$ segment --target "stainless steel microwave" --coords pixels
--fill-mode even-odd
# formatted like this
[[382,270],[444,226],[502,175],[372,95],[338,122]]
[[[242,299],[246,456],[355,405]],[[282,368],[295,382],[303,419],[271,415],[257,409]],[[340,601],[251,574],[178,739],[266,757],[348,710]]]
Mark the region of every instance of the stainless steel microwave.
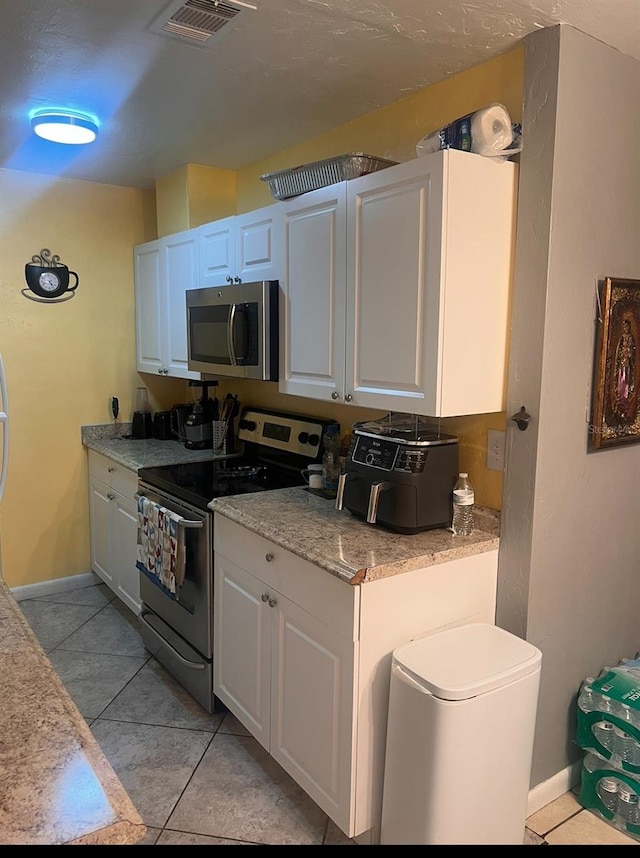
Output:
[[186,290],[188,370],[220,376],[278,381],[278,317],[279,281],[262,281],[235,285]]

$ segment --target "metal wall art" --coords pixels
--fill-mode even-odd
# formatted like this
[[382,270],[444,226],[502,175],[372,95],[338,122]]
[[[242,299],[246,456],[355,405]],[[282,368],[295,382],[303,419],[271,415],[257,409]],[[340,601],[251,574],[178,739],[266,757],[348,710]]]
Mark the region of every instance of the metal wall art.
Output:
[[[58,302],[70,299],[74,296],[79,280],[77,273],[69,270],[68,266],[60,262],[60,256],[52,255],[50,249],[44,248],[37,254],[33,256],[31,261],[25,265],[25,277],[28,288],[34,294],[30,294],[26,289],[21,290],[24,295],[32,300],[48,303]],[[70,277],[75,278],[75,283],[70,285]]]
[[591,421],[589,425],[589,444],[592,449],[599,449],[631,443],[640,442],[640,414],[639,407],[640,379],[640,280],[624,279],[608,277],[598,284],[598,310]]

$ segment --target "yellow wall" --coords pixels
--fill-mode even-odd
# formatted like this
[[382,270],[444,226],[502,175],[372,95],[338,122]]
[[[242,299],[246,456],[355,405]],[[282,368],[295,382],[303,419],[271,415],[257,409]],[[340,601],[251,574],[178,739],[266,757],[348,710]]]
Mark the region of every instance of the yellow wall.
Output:
[[[10,588],[90,571],[87,460],[80,438],[80,426],[110,422],[110,396],[120,397],[122,421],[130,420],[135,387],[147,385],[153,410],[192,398],[186,382],[136,373],[132,246],[235,212],[241,213],[274,201],[259,174],[334,155],[358,151],[399,160],[413,158],[419,138],[457,117],[497,100],[508,108],[514,121],[520,120],[524,57],[519,49],[302,144],[286,150],[236,173],[190,164],[168,177],[158,177],[157,198],[150,192],[0,170],[0,347],[8,376],[11,417],[10,467],[6,493],[0,509],[2,573]],[[445,421],[444,430],[461,436],[460,465],[473,475],[478,503],[501,508],[502,473],[485,470],[487,428],[505,428],[504,413]],[[344,430],[357,421],[383,413],[278,394],[277,383],[228,382],[220,384],[219,395],[236,391],[245,404],[262,405],[337,419]],[[73,300],[46,306],[23,297],[25,263],[47,246],[80,275],[80,284]]]
[[[10,451],[7,487],[0,509],[0,532],[3,576],[10,587],[89,571],[89,540],[87,455],[80,438],[80,425],[109,422],[110,395],[120,396],[123,416],[130,414],[133,391],[141,379],[135,370],[135,342],[132,246],[155,236],[155,206],[153,194],[136,190],[0,170],[0,346],[7,376],[10,412]],[[46,246],[80,276],[76,295],[66,302],[45,305],[23,297],[25,263]]]

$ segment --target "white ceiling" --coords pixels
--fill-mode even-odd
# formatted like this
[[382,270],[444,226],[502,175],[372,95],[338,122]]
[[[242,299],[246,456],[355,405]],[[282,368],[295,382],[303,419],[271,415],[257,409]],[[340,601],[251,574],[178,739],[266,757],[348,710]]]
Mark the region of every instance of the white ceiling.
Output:
[[[257,10],[243,9],[205,44],[154,31],[182,2],[164,0],[0,0],[0,163],[2,167],[128,186],[152,188],[154,179],[188,163],[236,169],[365,114],[513,48],[531,31],[559,23],[568,24],[640,60],[640,0],[495,0],[491,2],[433,0],[252,0]],[[94,113],[102,123],[98,141],[90,146],[66,147],[41,141],[30,132],[29,110],[64,106]]]

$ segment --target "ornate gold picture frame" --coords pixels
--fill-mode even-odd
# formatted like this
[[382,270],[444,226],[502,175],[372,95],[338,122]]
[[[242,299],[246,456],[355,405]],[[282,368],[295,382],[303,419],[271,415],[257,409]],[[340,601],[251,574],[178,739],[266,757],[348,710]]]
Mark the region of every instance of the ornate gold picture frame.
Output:
[[591,421],[589,427],[589,445],[594,450],[631,443],[640,442],[640,280],[607,277],[598,284],[598,309]]

